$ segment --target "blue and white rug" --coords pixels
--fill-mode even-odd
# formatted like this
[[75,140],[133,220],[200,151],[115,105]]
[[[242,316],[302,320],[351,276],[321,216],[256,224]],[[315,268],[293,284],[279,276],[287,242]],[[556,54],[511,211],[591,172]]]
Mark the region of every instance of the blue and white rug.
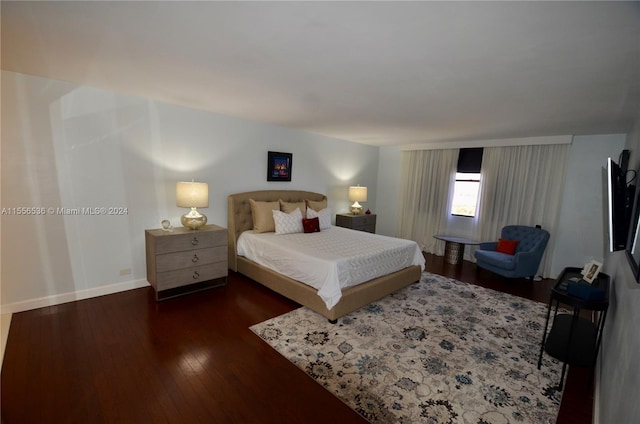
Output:
[[555,423],[562,395],[557,390],[562,364],[544,353],[541,370],[536,369],[546,314],[547,305],[425,272],[421,281],[340,319],[334,326],[320,315],[306,308],[301,308],[251,327],[252,331],[340,399],[372,423]]

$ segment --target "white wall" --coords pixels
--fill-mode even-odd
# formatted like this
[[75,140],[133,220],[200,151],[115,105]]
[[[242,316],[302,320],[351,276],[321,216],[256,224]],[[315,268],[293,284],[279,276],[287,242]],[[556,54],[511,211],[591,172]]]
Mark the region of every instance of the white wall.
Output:
[[[604,271],[612,277],[613,281],[610,296],[610,304],[603,336],[602,350],[599,357],[598,380],[596,398],[597,402],[594,422],[603,424],[612,423],[640,423],[640,353],[640,332],[637,328],[640,324],[640,284],[636,283],[624,252],[615,252],[606,259]],[[627,137],[625,148],[630,150],[630,169],[638,169],[640,165],[640,113],[638,113],[634,128]]]
[[555,247],[552,258],[552,275],[557,276],[566,267],[583,265],[592,259],[604,260],[608,237],[607,227],[605,174],[607,157],[611,157],[617,160],[625,144],[625,134],[609,135],[575,136],[571,145],[567,167],[564,192],[557,231],[555,235]]
[[[195,179],[209,184],[210,208],[202,210],[213,224],[226,226],[227,194],[258,189],[299,189],[327,193],[333,213],[348,211],[347,186],[355,184],[371,187],[366,206],[375,211],[379,148],[329,138],[275,126],[253,122],[73,84],[2,71],[2,207],[6,212],[18,207],[69,208],[127,208],[124,215],[74,216],[48,212],[44,215],[18,216],[7,213],[2,215],[1,298],[3,313],[146,285],[144,229],[157,228],[162,219],[169,218],[175,226],[179,225],[179,216],[186,211],[175,206],[175,182]],[[269,150],[293,153],[292,182],[266,182],[266,156]]]

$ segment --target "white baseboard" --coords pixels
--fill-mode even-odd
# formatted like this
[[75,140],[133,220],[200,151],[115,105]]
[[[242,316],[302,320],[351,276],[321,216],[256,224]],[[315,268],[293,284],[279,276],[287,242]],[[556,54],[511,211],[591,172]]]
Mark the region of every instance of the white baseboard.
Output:
[[55,295],[13,303],[12,304],[0,305],[0,314],[15,313],[38,308],[57,305],[73,301],[86,299],[120,292],[149,286],[150,284],[144,279],[140,279],[93,288],[81,290],[73,292]]

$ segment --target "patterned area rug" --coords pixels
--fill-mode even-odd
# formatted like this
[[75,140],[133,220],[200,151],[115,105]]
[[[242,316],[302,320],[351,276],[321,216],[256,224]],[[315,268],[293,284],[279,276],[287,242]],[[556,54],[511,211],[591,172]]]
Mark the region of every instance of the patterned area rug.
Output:
[[266,342],[369,421],[375,423],[555,423],[562,394],[557,390],[562,364],[544,354],[541,371],[536,368],[546,313],[546,305],[425,272],[421,281],[340,319],[334,326],[320,315],[303,307],[250,328]]

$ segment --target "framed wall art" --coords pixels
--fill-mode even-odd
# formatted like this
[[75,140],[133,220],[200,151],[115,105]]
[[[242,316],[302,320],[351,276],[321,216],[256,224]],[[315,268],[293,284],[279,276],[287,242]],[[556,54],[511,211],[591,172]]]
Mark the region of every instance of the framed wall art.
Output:
[[604,263],[592,260],[586,264],[581,272],[583,276],[582,279],[590,284],[596,279],[599,273],[603,266]]
[[292,171],[292,153],[275,152],[269,151],[268,154],[267,177],[267,181],[291,181]]

